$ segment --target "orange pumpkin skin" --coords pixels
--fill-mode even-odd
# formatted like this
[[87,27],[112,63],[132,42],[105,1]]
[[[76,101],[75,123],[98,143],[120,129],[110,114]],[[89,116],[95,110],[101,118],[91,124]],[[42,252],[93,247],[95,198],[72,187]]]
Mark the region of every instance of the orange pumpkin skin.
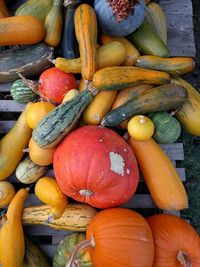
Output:
[[124,141],[125,140],[112,130],[98,126],[87,125],[73,131],[59,144],[55,151],[53,164],[55,176],[59,186],[64,194],[80,202],[87,203],[98,208],[107,208],[116,207],[128,201],[133,195],[138,184],[139,174],[137,163],[133,152],[128,144]]
[[198,234],[193,227],[182,219],[174,215],[162,214],[157,214],[159,215],[154,215],[147,218],[147,222],[148,222],[151,228],[154,240],[155,248],[155,253],[153,267],[184,267],[184,265],[179,262],[177,258],[178,251],[181,251],[187,254],[189,258],[191,265],[186,266],[199,267],[200,265],[200,239]]
[[94,243],[94,249],[89,249],[94,267],[151,267],[153,262],[154,252],[154,245],[151,231],[149,226],[145,219],[141,215],[134,211],[122,208],[113,208],[98,212],[87,229],[86,236],[87,241],[93,237]]

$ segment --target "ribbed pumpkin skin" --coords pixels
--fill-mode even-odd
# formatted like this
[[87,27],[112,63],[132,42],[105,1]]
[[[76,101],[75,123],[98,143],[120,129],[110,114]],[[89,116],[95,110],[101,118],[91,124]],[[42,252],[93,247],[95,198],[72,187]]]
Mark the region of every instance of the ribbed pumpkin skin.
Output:
[[200,239],[198,234],[192,226],[183,220],[173,215],[160,214],[158,215],[154,215],[147,218],[147,222],[148,222],[151,228],[154,240],[155,248],[155,253],[153,267],[183,267],[184,265],[179,263],[177,259],[177,255],[180,250],[184,252],[189,256],[190,262],[192,267],[200,267]]
[[[75,246],[81,242],[85,240],[86,236],[84,233],[73,233],[73,234],[66,236],[59,244],[55,253],[53,261],[53,267],[65,267],[68,261]],[[93,266],[90,255],[87,249],[83,250],[81,250],[76,257],[76,261],[79,263],[79,267],[91,267]]]
[[[65,138],[62,143],[58,145],[54,157],[54,171],[58,184],[63,192],[77,201],[87,203],[98,208],[108,208],[118,206],[126,202],[131,198],[135,191],[138,183],[138,169],[135,157],[128,144],[117,134],[112,130],[101,127],[88,125],[80,128],[74,131]],[[87,197],[87,193],[93,194]]]
[[90,224],[87,230],[86,235],[86,239],[94,238],[95,247],[91,252],[92,260],[95,267],[126,267],[151,267],[153,262],[154,252],[154,247],[152,235],[150,228],[145,219],[140,215],[136,212],[131,210],[119,208],[115,209],[109,209],[99,212],[94,218]]

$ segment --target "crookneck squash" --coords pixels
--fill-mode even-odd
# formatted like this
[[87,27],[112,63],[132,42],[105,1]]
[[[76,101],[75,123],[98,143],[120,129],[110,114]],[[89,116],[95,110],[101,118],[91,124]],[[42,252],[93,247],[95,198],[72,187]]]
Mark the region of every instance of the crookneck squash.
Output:
[[10,176],[15,170],[17,166],[22,158],[24,153],[23,151],[27,146],[32,134],[32,129],[27,125],[26,120],[26,114],[29,104],[28,104],[25,109],[21,114],[13,128],[0,140],[0,180],[3,180]]
[[20,189],[16,194],[10,203],[7,211],[6,215],[2,218],[1,223],[2,226],[0,234],[0,259],[2,267],[21,267],[23,262],[25,252],[25,248],[24,235],[22,225],[21,216],[24,203],[28,195],[28,191],[25,189]]

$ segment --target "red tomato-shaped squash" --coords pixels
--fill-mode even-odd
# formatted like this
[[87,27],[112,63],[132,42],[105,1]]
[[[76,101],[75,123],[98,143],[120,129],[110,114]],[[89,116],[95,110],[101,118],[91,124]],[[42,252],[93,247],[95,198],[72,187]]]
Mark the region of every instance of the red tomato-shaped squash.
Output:
[[147,222],[148,222],[151,228],[154,240],[155,248],[154,262],[153,265],[155,267],[200,267],[200,238],[198,234],[194,228],[189,224],[182,219],[174,215],[162,214],[157,214],[159,215],[154,215],[147,218]]
[[43,95],[51,100],[52,100],[57,104],[61,104],[65,94],[70,90],[73,89],[77,88],[78,85],[76,79],[74,75],[70,73],[66,73],[62,71],[55,67],[53,67],[44,71],[40,76],[38,84],[38,91]]
[[136,160],[132,150],[125,140],[112,130],[98,126],[87,125],[76,130],[69,134],[58,146],[54,155],[54,171],[58,184],[63,192],[68,196],[73,198],[77,201],[87,203],[98,208],[105,208],[116,207],[128,201],[133,195],[137,187],[139,179],[139,173]]

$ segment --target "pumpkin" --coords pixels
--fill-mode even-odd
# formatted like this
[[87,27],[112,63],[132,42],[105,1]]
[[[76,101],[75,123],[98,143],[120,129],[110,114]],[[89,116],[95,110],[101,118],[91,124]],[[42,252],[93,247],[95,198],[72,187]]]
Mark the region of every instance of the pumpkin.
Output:
[[176,118],[166,112],[156,112],[158,113],[151,114],[150,117],[153,122],[155,126],[155,130],[153,136],[154,139],[158,142],[164,144],[174,143],[179,137],[181,132],[181,128],[180,124]]
[[95,0],[94,4],[94,8],[100,25],[100,29],[105,33],[111,36],[124,36],[129,34],[135,31],[142,23],[144,19],[146,11],[146,5],[144,0],[134,1],[136,0],[127,1]]
[[40,120],[47,114],[56,107],[52,104],[48,102],[37,102],[35,103],[31,103],[27,110],[26,117],[26,121],[28,126],[32,129],[34,129]]
[[[77,248],[83,248],[89,246],[91,247],[90,253],[95,267],[109,267],[107,266],[118,267],[126,266],[129,267],[151,267],[153,262],[154,252],[154,247],[152,234],[149,226],[145,219],[141,215],[134,211],[121,208],[113,208],[98,212],[92,220],[86,232],[86,240],[81,243]],[[74,258],[79,250],[74,250],[70,259],[66,267],[72,267],[74,262]]]
[[91,125],[87,125],[73,131],[58,145],[54,155],[54,159],[53,163],[55,176],[59,186],[66,195],[73,198],[77,201],[87,203],[98,208],[108,208],[118,206],[128,201],[135,192],[138,182],[139,175],[137,163],[133,152],[128,144],[116,133],[112,130],[98,126]]
[[147,117],[143,115],[136,115],[138,116],[134,116],[128,123],[128,127],[127,129],[130,136],[135,139],[140,141],[144,141],[149,139],[153,134],[154,130],[154,125],[152,121]]
[[4,208],[10,203],[13,198],[15,194],[15,189],[11,183],[7,181],[0,181],[0,208]]
[[51,164],[52,164],[53,160],[54,152],[55,152],[55,148],[46,148],[46,149],[39,147],[34,141],[32,137],[29,142],[29,155],[31,160],[36,164],[40,166],[47,166]]
[[75,77],[74,74],[64,72],[55,67],[53,67],[46,70],[40,75],[38,85],[38,90],[40,94],[48,98],[57,104],[61,104],[65,94],[71,89],[77,88],[78,85]]
[[[56,250],[53,261],[53,267],[65,267],[75,246],[86,239],[86,237],[85,233],[74,233],[67,236],[62,240],[60,242]],[[77,262],[79,267],[91,267],[93,266],[90,255],[88,251],[89,250],[83,250],[79,253],[77,254],[76,261]]]
[[151,228],[153,236],[155,247],[154,263],[153,264],[154,267],[192,267],[196,267],[200,266],[200,239],[198,234],[193,227],[182,219],[174,215],[164,214],[157,214],[159,215],[154,215],[147,218],[147,222],[148,222]]

